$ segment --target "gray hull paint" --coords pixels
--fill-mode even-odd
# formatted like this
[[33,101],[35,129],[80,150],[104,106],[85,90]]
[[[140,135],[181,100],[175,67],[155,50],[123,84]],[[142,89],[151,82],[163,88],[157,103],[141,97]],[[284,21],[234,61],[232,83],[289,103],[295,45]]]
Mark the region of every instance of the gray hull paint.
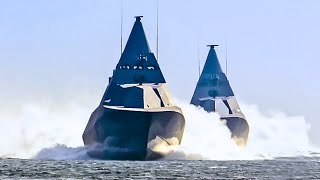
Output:
[[[169,146],[172,145],[170,141],[166,141],[166,139],[177,138],[179,144],[180,144],[184,129],[185,123],[183,115],[181,113],[173,111],[152,112],[130,111],[110,109],[100,106],[99,106],[92,115],[83,136],[84,145],[88,146],[88,155],[94,158],[108,160],[155,160],[161,158],[171,151],[154,151],[148,147],[148,144],[157,137],[159,137],[164,141],[159,141],[154,143],[164,144]],[[158,144],[154,144],[155,147]]]
[[248,137],[249,131],[249,126],[247,122],[244,118],[238,117],[221,117],[221,120],[226,120],[226,124],[229,129],[231,133],[231,136],[239,146],[241,146],[246,145]]

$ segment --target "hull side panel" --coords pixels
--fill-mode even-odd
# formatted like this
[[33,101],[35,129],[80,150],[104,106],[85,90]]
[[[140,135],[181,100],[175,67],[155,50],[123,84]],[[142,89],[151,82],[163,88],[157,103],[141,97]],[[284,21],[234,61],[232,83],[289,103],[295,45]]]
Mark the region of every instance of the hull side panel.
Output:
[[178,144],[180,144],[184,127],[184,119],[182,115],[176,112],[149,112],[129,111],[110,109],[105,108],[101,106],[92,114],[101,114],[90,117],[94,118],[99,117],[98,119],[90,119],[89,123],[83,135],[84,144],[89,148],[87,152],[92,157],[100,159],[113,160],[149,160],[161,158],[165,153],[154,151],[153,147],[147,147],[152,145],[156,146],[163,143],[163,141],[152,141],[158,137],[170,139],[174,137],[178,140]]
[[247,122],[244,118],[236,117],[224,117],[226,118],[221,117],[221,119],[226,120],[226,124],[229,129],[230,129],[232,138],[234,139],[239,146],[245,146],[247,142],[249,131],[249,126]]

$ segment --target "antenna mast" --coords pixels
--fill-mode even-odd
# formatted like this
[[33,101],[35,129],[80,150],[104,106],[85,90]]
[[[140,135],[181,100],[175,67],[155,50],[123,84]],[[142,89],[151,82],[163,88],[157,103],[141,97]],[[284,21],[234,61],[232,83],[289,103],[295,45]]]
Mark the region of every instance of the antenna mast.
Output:
[[120,42],[121,46],[121,52],[120,56],[122,54],[123,50],[123,0],[121,0],[121,28],[120,26],[121,30],[121,40],[120,38],[121,44]]
[[199,77],[200,79],[200,56],[199,53],[200,55],[199,50],[199,39],[198,42],[198,65]]
[[157,60],[159,61],[158,57],[159,51],[159,1],[157,0],[157,41],[156,39],[157,43]]
[[226,39],[226,78],[228,75],[228,44]]

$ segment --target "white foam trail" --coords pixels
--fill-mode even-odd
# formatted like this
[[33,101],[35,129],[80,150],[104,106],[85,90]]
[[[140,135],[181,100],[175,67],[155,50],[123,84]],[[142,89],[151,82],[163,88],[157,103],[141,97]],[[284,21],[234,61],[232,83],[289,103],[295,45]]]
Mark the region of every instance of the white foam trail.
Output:
[[[203,110],[183,102],[177,104],[181,106],[186,118],[186,127],[181,147],[174,153],[170,154],[167,158],[172,159],[196,159],[229,160],[266,159],[281,156],[309,156],[311,152],[319,152],[319,150],[311,146],[308,137],[308,132],[310,125],[306,123],[304,117],[289,117],[282,113],[276,112],[265,114],[256,106],[241,104],[242,109],[247,118],[250,127],[249,140],[246,148],[242,149],[238,148],[230,138],[230,133],[227,127],[219,119],[219,115],[212,113],[208,113]],[[0,113],[0,140],[1,144],[0,153],[0,157],[23,158],[50,159],[88,159],[83,144],[81,136],[87,122],[94,106],[88,106],[86,103],[81,106],[75,103],[56,108],[40,105],[33,103],[28,103],[22,106],[22,110],[14,113]]]
[[265,155],[274,157],[281,156],[293,156],[302,155],[306,156],[310,155],[310,152],[319,152],[319,149],[312,146],[309,140],[308,132],[309,132],[311,125],[307,122],[303,116],[290,116],[290,117],[283,113],[274,111],[269,111],[265,114],[255,105],[242,105],[242,108],[245,114],[250,125],[250,132],[249,136],[248,147],[244,150],[251,154]]
[[167,157],[170,159],[200,159],[223,160],[243,160],[264,159],[268,159],[276,157],[309,156],[314,152],[319,152],[319,150],[311,146],[308,137],[308,130],[310,129],[310,125],[305,121],[304,117],[287,117],[284,113],[274,112],[269,112],[267,116],[259,110],[257,106],[242,104],[242,109],[246,117],[250,127],[248,142],[247,146],[244,148],[238,148],[230,138],[230,133],[228,129],[224,124],[223,126],[216,113],[208,113],[201,109],[195,107],[186,103],[180,102],[179,105],[182,109],[186,118],[186,128],[184,138],[181,147],[174,153]]
[[14,113],[7,114],[1,113],[0,116],[0,140],[1,144],[0,153],[0,157],[21,158],[31,158],[38,152],[44,148],[54,147],[58,144],[64,144],[71,147],[77,147],[83,145],[81,137],[84,128],[90,115],[88,109],[75,104],[71,104],[64,106],[61,108],[45,106],[32,103],[24,104],[21,109]]
[[64,145],[59,145],[59,144],[55,146],[50,148],[45,148],[38,152],[33,158],[34,159],[39,159],[37,160],[45,159],[64,160],[88,160],[93,159],[89,157],[86,152],[86,148],[84,146],[75,148],[71,147],[68,147]]
[[226,152],[226,149],[233,149],[237,148],[235,144],[230,139],[230,131],[226,127],[225,122],[220,121],[218,114],[214,113],[209,113],[205,112],[202,108],[198,108],[192,105],[180,102],[179,105],[181,107],[186,119],[186,123],[184,135],[181,145],[176,152],[172,154],[167,157],[169,159],[224,159],[228,157],[228,152]]

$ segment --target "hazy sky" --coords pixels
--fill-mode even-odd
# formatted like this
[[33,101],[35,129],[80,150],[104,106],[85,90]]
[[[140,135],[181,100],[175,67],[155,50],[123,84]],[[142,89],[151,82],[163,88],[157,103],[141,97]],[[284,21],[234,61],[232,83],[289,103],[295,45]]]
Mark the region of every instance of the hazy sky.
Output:
[[[318,109],[320,87],[319,80],[320,74],[318,70],[320,63],[319,45],[320,41],[320,0],[304,0],[232,1],[202,0],[195,1],[169,0],[159,0],[159,62],[173,96],[186,101],[190,100],[198,78],[197,60],[198,56],[198,41],[200,46],[200,58],[203,65],[209,49],[204,45],[215,43],[221,45],[217,49],[221,64],[225,66],[226,40],[228,45],[228,77],[235,93],[240,101],[250,104],[257,104],[262,109],[272,109],[292,115],[303,115],[312,125],[312,132],[314,140],[320,136],[316,131],[320,124]],[[88,98],[85,94],[93,95],[94,101],[98,103],[107,84],[107,80],[120,57],[120,0],[27,0],[0,0],[0,109],[8,108],[12,104],[51,98],[61,102],[66,103],[73,98],[81,99]],[[135,20],[133,16],[144,15],[142,22],[144,26],[151,49],[155,54],[156,46],[156,0],[123,0],[123,35],[125,44]]]

